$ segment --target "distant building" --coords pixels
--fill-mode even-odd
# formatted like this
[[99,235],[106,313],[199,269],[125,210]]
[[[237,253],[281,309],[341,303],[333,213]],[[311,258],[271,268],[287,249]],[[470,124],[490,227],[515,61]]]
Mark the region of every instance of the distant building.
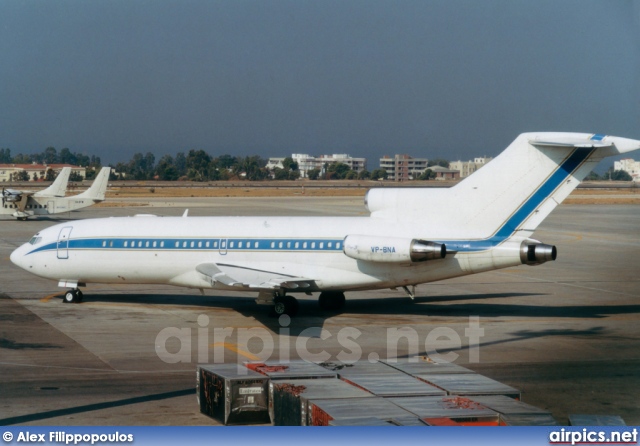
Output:
[[386,156],[380,159],[380,168],[386,170],[388,180],[401,181],[413,180],[422,174],[428,166],[428,159],[424,158],[414,158],[405,154],[396,154],[393,158]]
[[23,171],[27,173],[30,181],[42,179],[46,178],[47,170],[52,170],[56,175],[61,171],[63,167],[71,167],[71,173],[80,175],[84,179],[86,176],[86,168],[67,164],[34,164],[0,164],[0,182],[7,182],[16,181],[17,177],[16,174]]
[[[335,162],[346,164],[353,170],[357,172],[366,170],[366,158],[354,158],[347,154],[322,155],[319,157],[314,157],[308,154],[297,154],[295,153],[290,156],[298,165],[301,178],[306,178],[308,170],[317,169],[321,171],[325,168],[325,165],[329,165]],[[283,169],[283,162],[285,158],[275,158],[269,158],[266,168],[270,170],[277,168]]]
[[300,178],[306,178],[308,170],[317,169],[321,169],[322,167],[321,163],[318,162],[316,158],[308,154],[292,154],[293,160],[298,164],[298,168],[300,172]]
[[459,171],[461,179],[467,177],[479,169],[494,158],[488,157],[477,157],[472,161],[468,161],[464,162],[459,160],[457,161],[450,162],[450,169]]
[[632,178],[634,182],[640,182],[640,161],[636,161],[632,159],[628,158],[629,159],[623,159],[619,161],[614,161],[614,170],[621,170],[627,172]]
[[266,169],[271,170],[275,170],[273,169],[278,168],[282,169],[283,167],[283,162],[285,158],[283,157],[281,158],[269,158],[266,167]]
[[435,175],[435,179],[443,181],[446,180],[456,180],[460,178],[460,171],[452,169],[448,169],[438,165],[428,167]]
[[354,158],[347,154],[334,154],[332,155],[321,155],[316,161],[320,162],[322,167],[326,164],[338,163],[342,163],[348,165],[353,171],[360,172],[366,169],[366,158]]

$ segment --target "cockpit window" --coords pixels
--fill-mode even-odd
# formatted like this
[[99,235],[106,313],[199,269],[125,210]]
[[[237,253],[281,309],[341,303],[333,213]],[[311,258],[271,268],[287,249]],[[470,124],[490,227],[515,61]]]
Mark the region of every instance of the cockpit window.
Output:
[[29,243],[32,245],[35,245],[39,243],[42,239],[43,238],[38,236],[34,236],[30,239]]

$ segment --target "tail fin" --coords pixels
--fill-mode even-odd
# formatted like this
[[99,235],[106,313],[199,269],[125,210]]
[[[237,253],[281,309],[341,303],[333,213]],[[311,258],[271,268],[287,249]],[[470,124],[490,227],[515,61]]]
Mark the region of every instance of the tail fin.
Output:
[[34,194],[35,197],[64,197],[66,192],[68,180],[71,172],[71,167],[63,167],[53,183],[47,188]]
[[103,167],[99,173],[96,177],[91,187],[81,194],[77,195],[77,198],[86,198],[91,199],[95,201],[104,201],[107,186],[111,168],[109,167]]
[[419,189],[372,189],[367,196],[367,205],[373,217],[399,221],[410,220],[424,225],[429,237],[444,239],[462,238],[469,239],[505,239],[515,234],[528,237],[556,206],[561,203],[602,158],[640,149],[640,141],[602,135],[563,133],[530,133],[520,135],[506,150],[485,166],[452,188],[431,190]]

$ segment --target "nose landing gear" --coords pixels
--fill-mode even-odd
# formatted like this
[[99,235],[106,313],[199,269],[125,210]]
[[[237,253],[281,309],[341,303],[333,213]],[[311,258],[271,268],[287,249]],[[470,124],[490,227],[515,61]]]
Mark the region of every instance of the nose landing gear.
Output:
[[65,292],[62,302],[65,303],[81,303],[83,298],[83,293],[78,289],[70,289]]

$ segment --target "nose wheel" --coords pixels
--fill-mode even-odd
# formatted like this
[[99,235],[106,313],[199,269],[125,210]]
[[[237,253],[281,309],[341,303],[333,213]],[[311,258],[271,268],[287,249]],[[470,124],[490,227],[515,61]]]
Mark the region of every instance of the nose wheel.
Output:
[[69,289],[71,290],[67,290],[63,297],[63,303],[81,303],[83,298],[83,293],[78,289]]

